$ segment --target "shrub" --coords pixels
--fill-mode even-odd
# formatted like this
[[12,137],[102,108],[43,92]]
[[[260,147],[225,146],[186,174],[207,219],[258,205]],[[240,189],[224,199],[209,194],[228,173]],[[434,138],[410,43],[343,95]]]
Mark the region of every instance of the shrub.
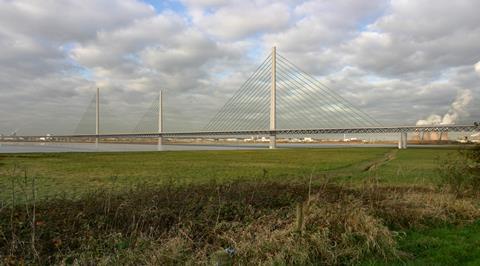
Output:
[[458,197],[473,193],[478,195],[480,187],[480,145],[477,145],[472,148],[466,148],[459,150],[457,154],[452,155],[446,160],[441,161],[439,168],[440,171],[441,183],[445,186]]

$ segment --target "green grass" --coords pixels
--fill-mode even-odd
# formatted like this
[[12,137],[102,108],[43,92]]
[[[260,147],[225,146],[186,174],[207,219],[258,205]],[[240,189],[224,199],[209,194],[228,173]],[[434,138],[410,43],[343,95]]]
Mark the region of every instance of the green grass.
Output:
[[124,187],[139,183],[156,183],[173,182],[177,184],[205,183],[214,181],[221,182],[239,179],[246,180],[269,179],[289,181],[302,178],[314,171],[331,171],[382,157],[389,149],[327,149],[323,150],[303,149],[304,150],[246,151],[193,151],[118,153],[73,153],[1,155],[0,198],[6,199],[10,197],[12,169],[17,169],[17,176],[22,176],[25,168],[28,176],[37,176],[37,188],[39,197],[61,193],[65,193],[69,195],[81,193],[88,190],[110,186],[114,178],[117,186]]
[[464,226],[454,226],[450,225],[433,228],[418,229],[407,231],[405,235],[399,242],[399,246],[400,250],[407,252],[410,257],[400,261],[387,263],[379,261],[369,261],[364,265],[480,265],[480,220],[477,223]]
[[[316,176],[327,176],[347,182],[362,182],[366,176],[378,176],[382,182],[392,184],[408,183],[412,181],[427,183],[436,182],[435,171],[437,158],[449,154],[453,150],[437,149],[411,149],[399,151],[387,148],[341,148],[337,149],[292,149],[237,151],[182,151],[160,152],[98,153],[68,153],[6,154],[0,155],[0,200],[7,200],[11,198],[12,176],[18,181],[17,188],[22,186],[22,176],[36,176],[38,197],[44,198],[62,194],[72,197],[94,189],[109,187],[114,182],[116,187],[129,187],[134,184],[143,183],[161,184],[165,182],[179,184],[198,184],[212,182],[229,182],[233,180],[267,180],[285,182],[303,180],[312,173]],[[380,162],[379,166],[373,171],[364,171],[368,166]],[[392,160],[384,162],[386,155],[396,153]]]
[[411,252],[417,258],[411,263],[415,265],[441,264],[446,265],[480,265],[480,221],[475,224],[462,227],[449,226],[419,231],[413,231],[408,233],[407,237],[400,242],[401,247],[406,251]]
[[[357,258],[366,265],[480,265],[480,222],[463,226],[446,225],[449,219],[463,221],[460,214],[470,210],[464,208],[463,201],[449,202],[451,210],[442,205],[443,191],[436,190],[432,195],[438,198],[418,197],[429,201],[421,210],[418,198],[405,196],[403,190],[397,186],[431,186],[439,183],[438,169],[441,162],[458,154],[455,149],[417,148],[402,150],[387,148],[337,148],[333,149],[292,149],[237,151],[180,151],[158,152],[0,154],[0,219],[0,239],[9,239],[7,233],[14,224],[19,230],[11,230],[28,241],[31,229],[28,222],[34,179],[37,199],[38,219],[42,219],[38,231],[38,240],[48,250],[55,239],[66,234],[67,228],[79,241],[72,244],[73,256],[89,258],[105,253],[108,257],[117,255],[116,237],[126,242],[138,239],[136,228],[131,226],[143,218],[142,236],[150,234],[151,227],[166,226],[146,242],[154,251],[164,246],[164,241],[184,240],[185,231],[195,237],[202,228],[206,231],[196,239],[195,247],[205,247],[209,252],[226,244],[216,226],[241,230],[231,232],[233,238],[245,230],[259,229],[250,233],[266,232],[265,250],[270,250],[271,233],[264,224],[251,225],[267,213],[273,216],[265,221],[289,222],[294,227],[292,218],[299,195],[305,197],[308,187],[304,184],[313,173],[313,192],[317,197],[320,217],[312,217],[310,223],[332,219],[323,226],[312,226],[312,241],[322,236],[323,228],[333,230],[338,227],[337,216],[345,218],[345,231],[358,230],[368,235],[385,230],[400,230],[404,230],[397,239],[398,249],[409,255],[387,263],[369,256]],[[387,221],[400,224],[403,218],[422,221],[421,214],[432,215],[431,221],[437,218],[435,212],[429,213],[431,204],[450,213],[447,220],[439,224],[420,223],[421,227],[392,227]],[[315,257],[317,244],[312,245],[312,250],[307,250],[294,239],[297,235],[289,233],[291,244],[297,248],[292,254],[302,254]],[[91,254],[77,247],[84,239],[80,231],[89,236],[94,228],[98,228],[97,236],[102,235],[104,243],[96,243],[94,237],[85,247]],[[364,243],[347,248],[363,254]],[[323,186],[325,177],[337,184],[329,189]],[[10,207],[12,192],[15,197],[14,207],[18,214],[13,216]],[[427,188],[419,187],[416,196],[433,191]],[[87,213],[91,214],[76,226],[77,218]],[[371,180],[377,180],[388,187],[372,186]],[[343,250],[326,245],[339,252],[336,256],[342,259]],[[124,249],[136,255],[140,247]],[[246,251],[253,240],[244,239]],[[344,217],[345,209],[355,213]],[[61,195],[66,198],[45,200]],[[206,244],[214,240],[216,244],[210,247]],[[159,217],[150,220],[154,211]],[[197,221],[199,215],[204,215],[204,220]],[[20,221],[12,224],[12,217]],[[119,222],[118,215],[124,218],[123,222]],[[275,206],[261,207],[277,202]],[[479,217],[475,217],[467,221],[470,223]],[[69,236],[63,240],[66,246]],[[159,236],[166,238],[157,242]],[[166,236],[164,232],[175,232]],[[292,258],[286,250],[285,256]],[[175,208],[169,203],[175,201]],[[61,252],[54,253],[61,257]]]
[[381,182],[410,184],[414,183],[419,185],[436,183],[439,181],[438,174],[438,167],[441,161],[442,161],[449,157],[457,156],[458,152],[454,149],[433,149],[413,148],[415,149],[398,150],[394,159],[385,164],[381,165],[376,173]]

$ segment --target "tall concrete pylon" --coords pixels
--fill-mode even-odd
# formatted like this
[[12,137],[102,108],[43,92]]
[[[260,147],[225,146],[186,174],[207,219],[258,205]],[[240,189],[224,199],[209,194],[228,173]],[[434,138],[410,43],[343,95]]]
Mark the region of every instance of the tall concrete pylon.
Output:
[[99,139],[100,129],[100,94],[99,89],[97,86],[96,95],[96,134],[96,138],[95,145],[96,143],[96,148],[98,148]]
[[[163,105],[162,90],[159,91],[158,105],[159,103],[158,120],[158,133],[163,133]],[[163,144],[163,137],[161,136],[158,137],[158,142],[159,150],[160,150]]]
[[271,149],[275,149],[276,147],[276,135],[274,131],[276,130],[276,48],[275,45],[272,49],[272,58],[271,79],[271,83],[270,104],[270,141],[269,148]]

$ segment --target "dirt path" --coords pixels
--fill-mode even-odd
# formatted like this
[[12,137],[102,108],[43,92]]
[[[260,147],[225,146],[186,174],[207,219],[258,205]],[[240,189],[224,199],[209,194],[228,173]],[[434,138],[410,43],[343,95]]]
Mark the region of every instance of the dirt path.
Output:
[[369,172],[377,169],[381,166],[395,159],[398,149],[393,149],[379,157],[375,158],[371,160],[364,161],[347,166],[346,167],[333,170],[325,171],[321,172],[320,175],[332,177],[342,177],[349,176],[353,173]]
[[370,164],[365,167],[363,171],[366,172],[366,171],[370,171],[378,169],[378,167],[390,161],[395,159],[398,151],[398,149],[394,149],[387,153],[386,153],[382,159],[371,162]]

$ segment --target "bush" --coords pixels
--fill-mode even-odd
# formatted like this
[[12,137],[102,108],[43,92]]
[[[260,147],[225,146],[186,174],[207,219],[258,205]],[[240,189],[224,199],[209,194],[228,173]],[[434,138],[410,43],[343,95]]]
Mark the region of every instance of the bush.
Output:
[[459,150],[458,154],[450,156],[447,160],[441,162],[439,169],[442,184],[448,188],[453,193],[457,196],[463,196],[469,194],[478,194],[480,187],[480,145],[476,144],[473,148],[466,148]]

